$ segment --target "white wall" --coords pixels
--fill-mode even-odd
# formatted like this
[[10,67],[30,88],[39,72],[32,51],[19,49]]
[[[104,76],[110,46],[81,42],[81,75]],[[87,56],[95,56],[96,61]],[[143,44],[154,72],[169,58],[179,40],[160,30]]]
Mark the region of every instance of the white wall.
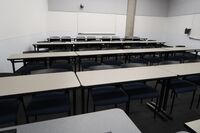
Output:
[[166,38],[167,21],[167,18],[165,17],[160,17],[144,16],[136,16],[135,21],[134,36],[137,36],[150,39],[162,41],[167,41]]
[[7,59],[10,54],[16,53],[20,53],[25,50],[31,49],[32,48],[31,44],[36,41],[44,38],[46,29],[46,22],[47,4],[47,0],[1,0],[0,9],[1,22],[0,27],[0,59],[0,72],[12,71],[11,66],[11,64]]
[[193,16],[200,13],[200,5],[199,7],[200,1],[198,0],[169,0],[168,18],[167,37],[167,43],[174,46],[175,45],[181,44],[185,45],[189,47],[200,48],[200,41],[192,39],[191,39],[186,35],[184,33],[185,28],[191,28],[192,26]]
[[[95,13],[85,13],[65,12],[61,12],[49,11],[47,16],[47,33],[49,36],[54,35],[60,35],[58,36],[68,35],[74,37],[76,37],[77,36],[79,32],[83,31],[87,32],[87,28],[88,29],[90,29],[88,32],[92,32],[96,33],[93,27],[91,30],[91,26],[94,25],[99,27],[95,28],[97,31],[98,32],[103,31],[102,29],[107,32],[110,30],[104,28],[107,28],[107,22],[106,18],[111,19],[113,20],[109,20],[113,23],[109,23],[109,29],[111,26],[111,32],[114,32],[116,36],[124,37],[125,33],[126,15],[105,14]],[[98,16],[98,22],[97,20],[93,20],[94,18],[94,16]],[[83,30],[83,28],[82,24],[86,24],[87,23]],[[84,16],[86,17],[81,17]]]
[[190,39],[188,35],[184,34],[185,27],[186,28],[191,28],[192,26],[192,22],[194,15],[187,15],[183,16],[180,16],[168,17],[168,21],[167,36],[167,42],[168,44],[173,46],[178,45],[180,44],[185,45],[188,47],[190,47],[199,48],[200,46],[200,41],[192,39]]

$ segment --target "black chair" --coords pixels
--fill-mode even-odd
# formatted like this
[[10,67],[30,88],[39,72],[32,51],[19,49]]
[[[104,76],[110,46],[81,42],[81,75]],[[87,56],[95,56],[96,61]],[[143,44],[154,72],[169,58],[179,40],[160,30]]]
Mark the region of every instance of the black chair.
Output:
[[[44,93],[33,95],[33,96],[27,107],[26,112],[28,118],[31,117],[35,117],[35,120],[37,120],[37,117],[42,115],[46,115],[62,113],[66,113],[67,112],[70,116],[70,107],[69,96],[69,92],[64,92],[64,91],[62,92],[52,92]],[[29,118],[28,121],[29,123]]]
[[[95,111],[97,106],[104,106],[111,105],[115,105],[116,108],[118,103],[119,104],[126,103],[126,110],[127,108],[128,97],[121,89],[121,88],[114,86],[104,86],[100,87],[96,87],[89,89],[88,95],[89,94],[91,93],[91,94],[93,101],[93,111]],[[88,96],[87,107],[88,109],[89,99],[89,95]]]
[[80,66],[82,67],[80,69],[83,71],[88,69],[90,67],[98,65],[101,65],[101,63],[97,62],[97,58],[84,58],[86,59],[81,59]]
[[[30,74],[30,72],[35,70],[42,69],[46,69],[47,67],[47,61],[44,59],[24,59],[24,65],[17,70],[16,73],[21,75],[25,75]],[[42,52],[38,51],[23,51],[23,54],[40,53]]]
[[[195,75],[191,76],[188,76],[184,78],[184,79],[196,84],[196,85],[200,86],[200,75]],[[196,107],[198,108],[200,103],[200,96],[199,94],[198,102]]]
[[[0,98],[0,124],[3,124],[14,123],[16,126],[18,122],[17,115],[19,110],[20,100],[19,102],[18,98],[10,97],[6,98]],[[4,77],[13,76],[15,75],[11,73],[0,73],[0,77]]]
[[109,36],[103,36],[101,40],[104,41],[111,41],[111,37]]
[[97,40],[95,36],[88,36],[87,39],[87,41],[96,41]]
[[87,41],[86,40],[85,36],[77,36],[76,39],[77,42],[83,41]]
[[71,37],[69,36],[62,36],[61,39],[62,42],[71,42]]
[[171,114],[173,109],[175,98],[177,96],[179,95],[177,94],[190,93],[188,92],[193,92],[192,101],[191,99],[190,110],[192,107],[193,103],[196,92],[196,88],[197,89],[195,85],[190,82],[186,81],[187,80],[177,79],[174,79],[170,80],[170,82],[168,86],[172,91],[172,101],[170,111]]
[[[156,89],[144,84],[145,83],[140,82],[137,82],[133,83],[128,83],[122,84],[122,88],[126,93],[129,97],[129,104],[128,104],[130,107],[130,100],[136,100],[151,99],[156,98],[156,107],[157,107],[159,98],[159,94],[156,90]],[[154,118],[156,117],[156,113],[157,109],[158,108],[155,108],[154,113]],[[129,113],[129,110],[128,111]]]
[[60,37],[58,36],[51,36],[49,39],[50,42],[59,42],[60,41]]
[[101,70],[112,69],[119,68],[119,67],[112,65],[106,65],[100,64],[102,65],[98,65],[92,66],[87,68],[87,70]]
[[18,99],[14,98],[0,98],[0,109],[1,107],[0,112],[0,124],[4,124],[13,123],[16,125],[17,125],[18,119],[17,120],[17,116],[19,109],[19,105],[20,103]]
[[121,67],[124,68],[138,67],[147,66],[145,64],[141,63],[129,63],[125,64],[122,64]]
[[159,64],[162,60],[163,62],[163,58],[159,55],[151,54],[147,54],[143,56],[143,59],[149,62],[149,65]]
[[116,36],[112,36],[111,40],[114,41],[120,41],[120,37]]
[[[37,120],[37,117],[43,115],[55,114],[60,113],[67,113],[70,115],[71,113],[69,92],[67,91],[57,91],[53,92],[44,92],[33,95],[29,103],[28,104],[26,111],[27,119],[29,123],[29,117],[35,117],[35,120]],[[58,70],[52,69],[46,69],[42,70],[39,70],[31,72],[34,74],[50,73],[54,72],[58,72],[61,70],[57,69]]]

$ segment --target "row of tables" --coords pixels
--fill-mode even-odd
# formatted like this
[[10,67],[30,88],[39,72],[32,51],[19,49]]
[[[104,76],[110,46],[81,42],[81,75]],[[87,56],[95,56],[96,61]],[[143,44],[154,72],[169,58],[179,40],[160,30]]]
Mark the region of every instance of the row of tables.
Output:
[[[162,79],[166,82],[171,78],[179,76],[183,76],[196,74],[200,74],[200,63],[186,63],[184,64],[166,65],[131,68],[126,68],[103,70],[93,71],[75,72],[77,73],[71,72],[56,73],[44,74],[32,75],[20,76],[8,77],[0,78],[1,89],[0,90],[0,97],[16,95],[24,96],[23,95],[35,93],[47,91],[52,91],[65,89],[69,89],[73,90],[73,100],[74,111],[76,111],[76,95],[75,93],[77,88],[82,89],[82,108],[84,112],[84,90],[90,87],[102,85],[115,84],[119,84],[127,82],[145,81],[148,80]],[[160,96],[159,105],[159,110],[162,115],[168,119],[173,119],[169,115],[164,112],[167,101],[169,89],[165,83],[164,83],[162,87]],[[31,127],[27,128],[20,126],[24,128],[19,127],[19,131],[24,132],[29,131],[29,129],[33,129]],[[79,129],[75,129],[71,128],[66,130],[75,131]],[[115,120],[116,116],[112,116],[111,120]],[[41,127],[45,132],[50,131]],[[111,131],[105,131],[106,133],[113,132]],[[40,131],[39,126],[36,130]],[[37,127],[40,125],[36,123]],[[120,121],[123,120],[121,117]],[[82,126],[81,124],[77,126]],[[93,129],[89,131],[94,131]],[[68,118],[65,119],[68,121]],[[79,131],[76,132],[79,133]]]
[[[102,50],[84,51],[65,52],[50,52],[34,53],[18,54],[14,54],[8,57],[8,60],[11,61],[13,70],[14,73],[15,71],[15,63],[20,62],[24,62],[24,60],[37,59],[41,59],[48,60],[52,58],[73,58],[74,60],[74,64],[76,67],[77,61],[77,57],[78,59],[79,67],[80,69],[80,62],[82,57],[94,56],[113,55],[126,55],[136,54],[155,53],[162,53],[181,52],[196,52],[196,54],[198,53],[200,49],[192,48],[188,48],[185,47],[181,48],[154,48],[136,49],[126,49],[108,50]],[[76,68],[75,66],[74,68]]]
[[120,44],[121,46],[131,44],[148,44],[146,45],[155,44],[163,44],[166,42],[158,41],[147,41],[149,40],[143,41],[124,41],[120,40],[122,41],[88,41],[78,42],[74,41],[70,42],[51,42],[37,43],[33,44],[34,48],[35,51],[39,51],[41,47],[42,48],[52,48],[62,46],[66,48],[71,47],[71,49],[75,48],[76,51],[77,46],[92,45],[99,45],[100,49],[102,46],[102,45],[106,45],[107,44],[111,45],[116,44]]
[[[73,93],[73,99],[74,113],[76,113],[76,96],[75,92],[77,88],[81,88],[82,92],[82,108],[84,113],[84,91],[89,87],[112,84],[119,84],[127,82],[132,82],[149,80],[162,79],[169,79],[173,77],[189,75],[194,74],[200,74],[200,63],[188,63],[184,64],[169,65],[151,66],[145,67],[129,68],[111,69],[107,70],[89,71],[75,72],[77,73],[71,72],[53,73],[45,74],[29,75],[0,78],[1,89],[0,90],[0,97],[6,96],[17,95],[23,95],[35,93],[47,91],[52,91],[66,89],[71,89]],[[159,107],[165,109],[166,103],[168,97],[166,89],[167,89],[166,84],[163,84],[161,91],[161,95]]]

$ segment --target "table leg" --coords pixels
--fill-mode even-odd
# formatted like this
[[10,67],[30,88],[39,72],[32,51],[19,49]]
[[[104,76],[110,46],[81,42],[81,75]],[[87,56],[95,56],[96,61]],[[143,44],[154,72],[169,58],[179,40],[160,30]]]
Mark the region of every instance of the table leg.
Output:
[[74,89],[72,90],[73,96],[73,114],[76,115],[76,90]]
[[15,64],[14,60],[11,60],[13,72],[14,74],[16,72],[15,68]]
[[163,107],[167,108],[166,107],[167,103],[168,95],[167,93],[170,91],[166,89],[169,89],[166,87],[169,79],[164,79],[161,90],[160,95],[160,97],[158,107],[157,107],[156,106],[156,103],[153,102],[147,103],[147,106],[154,111],[155,109],[155,108],[158,108],[158,114],[160,117],[161,118],[166,121],[168,120],[172,120],[173,119],[170,115],[166,113],[164,108]]
[[81,88],[82,100],[82,113],[85,113],[85,95],[84,92],[85,94],[84,87]]

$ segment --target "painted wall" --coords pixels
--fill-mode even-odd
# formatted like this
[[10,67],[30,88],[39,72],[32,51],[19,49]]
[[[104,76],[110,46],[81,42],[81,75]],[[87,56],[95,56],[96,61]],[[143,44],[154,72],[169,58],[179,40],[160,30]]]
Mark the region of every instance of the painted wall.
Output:
[[20,53],[25,50],[32,49],[31,43],[35,42],[44,38],[46,29],[46,21],[47,5],[47,1],[45,0],[1,0],[0,9],[1,22],[0,29],[0,52],[1,56],[0,61],[0,72],[4,72],[11,71],[11,63],[7,60],[8,56],[14,53]]
[[169,17],[176,16],[182,16],[194,14],[200,14],[200,0],[169,0],[169,4],[168,15]]
[[136,12],[136,16],[151,16],[156,17],[154,16],[161,17],[167,17],[168,13],[168,8],[169,0],[137,0],[137,3],[136,8],[137,6]]
[[[95,13],[112,14],[125,15],[127,11],[127,0],[48,0],[48,3],[49,11],[57,11],[74,12],[80,12]],[[80,9],[80,4],[84,5],[84,8],[82,9]]]
[[195,14],[200,14],[200,1],[198,0],[171,0],[169,1],[168,20],[168,25],[166,37],[167,37],[167,43],[172,46],[180,44],[185,45],[189,47],[200,47],[200,41],[192,39],[191,39],[186,35],[184,33],[185,28],[192,28],[193,18]]

